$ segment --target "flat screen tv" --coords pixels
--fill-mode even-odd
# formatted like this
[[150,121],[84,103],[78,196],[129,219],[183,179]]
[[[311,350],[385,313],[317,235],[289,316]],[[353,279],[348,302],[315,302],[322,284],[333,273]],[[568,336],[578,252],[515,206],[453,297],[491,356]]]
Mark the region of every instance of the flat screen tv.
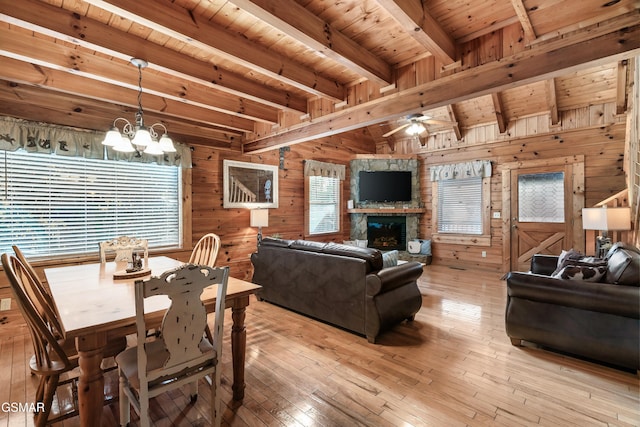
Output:
[[359,201],[362,202],[366,201],[371,202],[400,202],[411,201],[412,197],[411,175],[411,171],[359,171]]

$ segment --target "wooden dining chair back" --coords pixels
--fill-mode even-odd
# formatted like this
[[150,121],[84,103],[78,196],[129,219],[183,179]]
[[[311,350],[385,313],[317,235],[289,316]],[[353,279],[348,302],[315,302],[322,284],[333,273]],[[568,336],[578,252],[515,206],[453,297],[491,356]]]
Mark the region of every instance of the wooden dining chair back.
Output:
[[[24,285],[32,279],[26,267],[15,257],[5,253],[1,258],[3,268],[7,276],[18,307],[28,327],[32,340],[34,353],[29,363],[31,372],[41,377],[36,391],[35,402],[39,410],[34,413],[34,425],[43,426],[74,414],[78,412],[64,414],[59,418],[49,420],[53,399],[60,382],[61,375],[74,369],[77,365],[68,358],[58,339],[49,327],[46,320],[42,317],[36,303],[32,299],[27,289],[29,285]],[[76,381],[71,381],[74,387]]]
[[33,267],[28,261],[20,249],[14,245],[12,247],[17,259],[20,261],[24,273],[29,276],[22,281],[25,290],[40,315],[50,327],[55,336],[59,339],[63,336],[63,331],[56,312],[54,303],[48,287],[43,283]]
[[[197,398],[197,384],[200,379],[207,377],[211,387],[211,424],[219,427],[221,420],[220,400],[218,390],[220,386],[220,370],[218,366],[221,361],[223,324],[228,273],[228,267],[214,268],[201,265],[186,264],[145,281],[137,281],[135,285],[136,328],[138,345],[128,349],[116,357],[120,380],[120,425],[125,426],[129,423],[131,405],[139,413],[141,426],[149,426],[149,399],[172,389],[189,384],[192,402]],[[162,320],[159,336],[154,340],[146,340],[147,325],[145,321],[144,299],[165,294],[172,301]],[[213,343],[203,335],[207,321],[207,311],[200,298],[204,288],[217,284]]]
[[206,265],[214,268],[220,247],[220,240],[219,236],[213,233],[208,233],[199,240],[195,246],[190,257],[189,262],[191,264],[195,264]]
[[[16,256],[21,263],[25,273],[29,277],[22,281],[24,288],[40,315],[50,328],[51,331],[60,342],[67,356],[73,360],[78,357],[74,339],[63,340],[64,333],[54,301],[49,287],[41,281],[35,270],[18,247],[12,246]],[[118,336],[114,337],[107,337],[107,344],[103,352],[103,358],[109,358],[114,357],[126,348],[127,342],[125,337]]]
[[106,263],[106,254],[109,252],[115,252],[115,262],[124,261],[131,262],[133,251],[140,250],[144,251],[143,255],[144,260],[148,260],[148,239],[137,238],[128,236],[121,236],[105,241],[99,243],[99,247],[100,263]]

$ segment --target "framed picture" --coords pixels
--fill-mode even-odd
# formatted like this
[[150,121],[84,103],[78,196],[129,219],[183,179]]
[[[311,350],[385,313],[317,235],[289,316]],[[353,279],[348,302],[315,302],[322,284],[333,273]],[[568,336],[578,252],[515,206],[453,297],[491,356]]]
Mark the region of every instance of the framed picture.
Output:
[[251,163],[228,160],[223,160],[223,186],[224,208],[278,208],[278,167],[276,166]]

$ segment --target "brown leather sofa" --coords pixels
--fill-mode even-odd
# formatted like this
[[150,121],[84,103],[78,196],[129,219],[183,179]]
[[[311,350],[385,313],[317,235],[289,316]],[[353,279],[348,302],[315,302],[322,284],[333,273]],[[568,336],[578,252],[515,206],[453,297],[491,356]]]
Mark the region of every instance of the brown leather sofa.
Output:
[[411,321],[421,306],[422,300],[417,281],[423,270],[421,263],[414,262],[383,268],[382,253],[376,249],[355,247],[340,244],[298,240],[286,240],[265,238],[251,258],[254,267],[253,282],[262,285],[258,298],[359,334],[366,336],[369,342],[374,342],[379,334],[406,319]]
[[629,369],[640,370],[640,249],[617,242],[606,254],[606,273],[599,283],[550,277],[558,265],[558,256],[535,255],[532,260],[530,273],[512,272],[506,276],[507,290],[507,301],[505,319],[506,332],[513,344],[519,346],[523,340],[553,349]]

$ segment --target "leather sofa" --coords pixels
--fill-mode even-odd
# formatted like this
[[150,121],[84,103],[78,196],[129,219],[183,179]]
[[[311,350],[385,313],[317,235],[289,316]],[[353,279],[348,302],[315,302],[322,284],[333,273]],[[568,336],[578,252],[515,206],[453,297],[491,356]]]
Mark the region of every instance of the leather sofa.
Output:
[[288,240],[265,238],[251,258],[254,267],[253,282],[262,286],[258,298],[356,333],[366,336],[369,342],[374,343],[379,334],[406,319],[412,321],[423,303],[416,281],[421,276],[423,269],[419,262],[410,262],[384,268],[382,254],[379,250],[332,243],[325,243],[302,240]]
[[617,242],[606,254],[606,273],[599,283],[580,280],[569,280],[550,276],[558,266],[558,256],[534,255],[531,264],[531,273],[511,272],[506,276],[507,290],[507,301],[505,319],[506,332],[514,345],[519,346],[523,340],[556,350],[624,368],[639,371],[640,364],[640,249]]

